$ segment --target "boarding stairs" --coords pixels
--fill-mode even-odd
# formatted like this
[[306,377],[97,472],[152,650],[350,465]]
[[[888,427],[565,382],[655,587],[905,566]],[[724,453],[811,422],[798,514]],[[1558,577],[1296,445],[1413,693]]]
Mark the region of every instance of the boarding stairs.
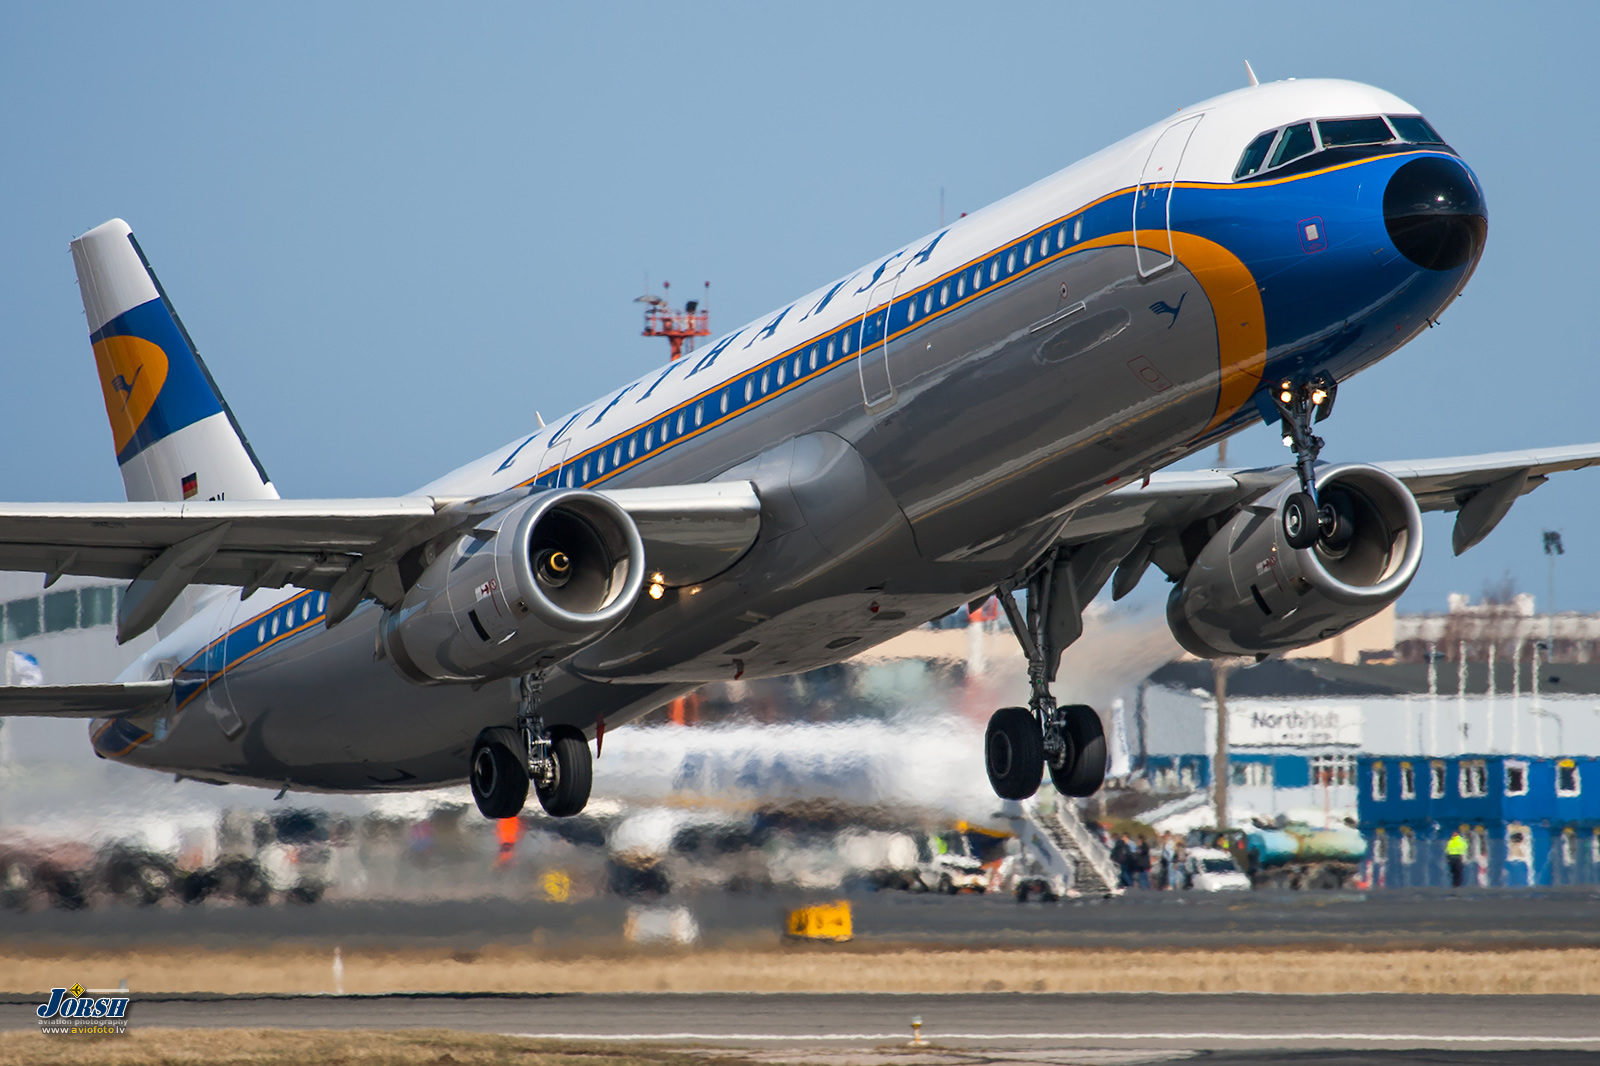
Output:
[[1020,805],[1023,818],[1032,826],[1034,833],[1017,835],[1031,844],[1049,872],[1063,877],[1075,895],[1106,896],[1120,895],[1119,878],[1108,848],[1092,835],[1079,816],[1074,801],[1056,795],[1052,790],[1041,790],[1040,794]]

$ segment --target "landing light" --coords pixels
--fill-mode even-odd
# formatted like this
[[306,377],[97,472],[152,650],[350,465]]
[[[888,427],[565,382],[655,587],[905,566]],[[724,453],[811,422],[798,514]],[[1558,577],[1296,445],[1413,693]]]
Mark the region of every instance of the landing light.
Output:
[[658,581],[651,583],[648,589],[648,594],[652,599],[659,600],[664,595],[664,586]]

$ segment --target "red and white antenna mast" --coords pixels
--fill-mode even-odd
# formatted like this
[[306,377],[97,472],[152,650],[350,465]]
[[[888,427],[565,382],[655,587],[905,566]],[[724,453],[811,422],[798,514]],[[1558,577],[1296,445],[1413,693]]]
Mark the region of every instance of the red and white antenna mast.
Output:
[[671,358],[675,360],[694,350],[696,338],[710,336],[708,307],[709,293],[709,282],[705,282],[705,294],[701,301],[689,300],[682,309],[673,309],[669,302],[670,282],[663,282],[664,295],[658,296],[650,292],[634,301],[646,304],[642,336],[659,336],[668,338],[671,350]]

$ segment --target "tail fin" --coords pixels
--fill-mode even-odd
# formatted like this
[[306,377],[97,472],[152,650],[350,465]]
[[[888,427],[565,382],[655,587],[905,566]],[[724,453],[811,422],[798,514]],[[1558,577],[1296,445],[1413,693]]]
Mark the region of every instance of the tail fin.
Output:
[[181,501],[187,499],[277,499],[278,494],[254,453],[125,221],[113,218],[70,243],[118,461],[129,501]]

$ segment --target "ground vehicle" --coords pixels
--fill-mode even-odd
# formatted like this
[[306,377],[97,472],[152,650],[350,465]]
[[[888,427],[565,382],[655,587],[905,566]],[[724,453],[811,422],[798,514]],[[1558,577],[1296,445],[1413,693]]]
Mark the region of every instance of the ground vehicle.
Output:
[[983,893],[988,885],[988,879],[981,861],[974,853],[966,834],[953,829],[947,832],[925,834],[917,843],[917,883],[924,890],[954,894],[965,888]]
[[1208,892],[1242,890],[1249,890],[1252,886],[1250,877],[1239,868],[1232,855],[1222,849],[1198,847],[1188,849],[1183,866],[1184,886],[1189,889]]
[[1228,846],[1256,887],[1335,889],[1344,886],[1356,872],[1366,852],[1366,842],[1359,831],[1347,826],[1323,828],[1297,823],[1287,823],[1280,826],[1254,826],[1235,836]]

